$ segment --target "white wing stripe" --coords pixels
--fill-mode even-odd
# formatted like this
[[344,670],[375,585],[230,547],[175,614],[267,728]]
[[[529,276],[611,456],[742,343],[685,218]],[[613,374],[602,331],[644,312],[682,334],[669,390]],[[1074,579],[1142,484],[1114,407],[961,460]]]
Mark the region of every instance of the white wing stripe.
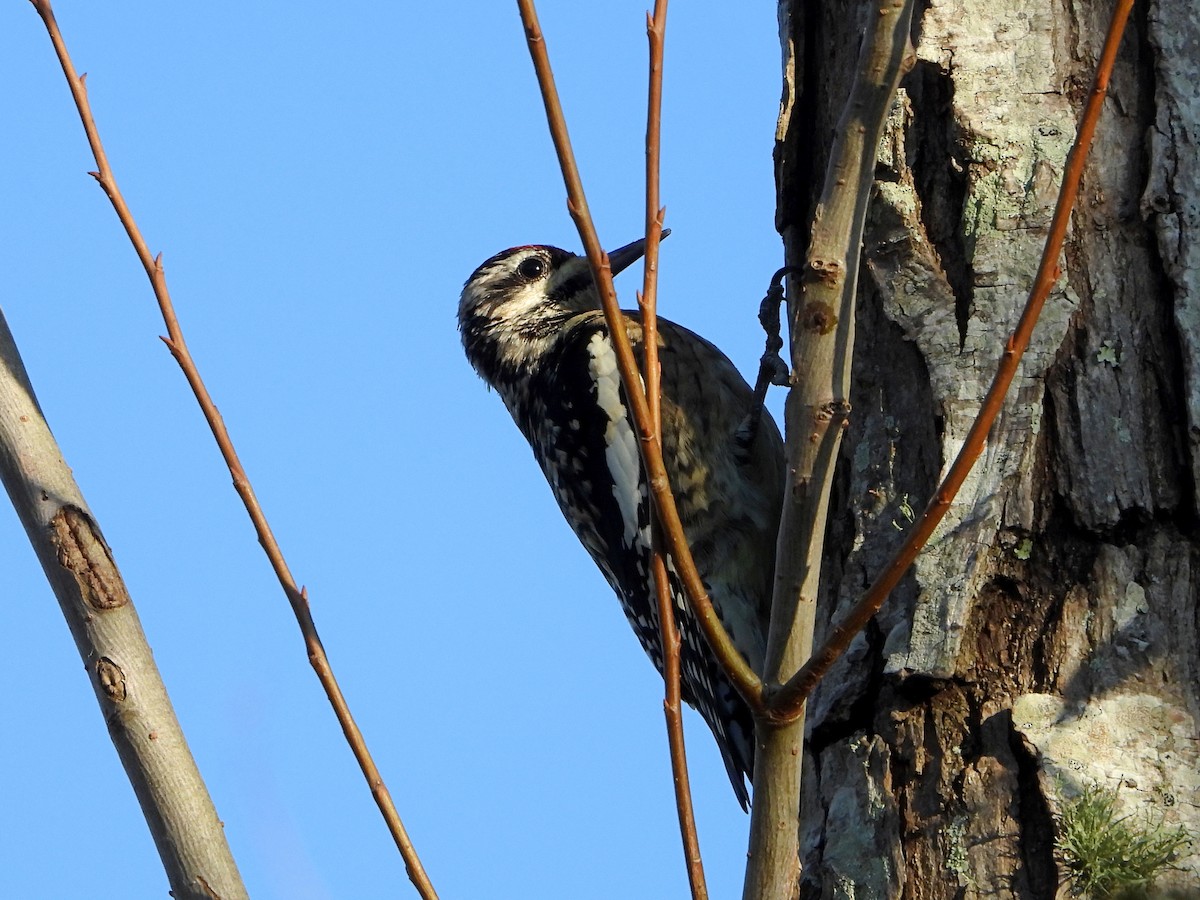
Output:
[[636,437],[628,420],[626,409],[620,398],[620,377],[613,348],[605,333],[596,332],[588,342],[589,373],[596,386],[598,404],[608,420],[605,435],[605,456],[613,481],[613,492],[622,516],[624,527],[623,541],[627,547],[633,547],[638,534],[638,510],[640,498],[641,464]]

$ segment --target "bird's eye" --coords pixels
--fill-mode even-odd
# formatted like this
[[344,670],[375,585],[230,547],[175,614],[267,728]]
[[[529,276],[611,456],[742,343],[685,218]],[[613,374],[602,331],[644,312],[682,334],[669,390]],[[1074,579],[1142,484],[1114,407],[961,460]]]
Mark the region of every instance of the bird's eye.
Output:
[[541,257],[533,256],[522,261],[517,268],[517,273],[524,279],[531,282],[540,279],[546,273],[546,263]]

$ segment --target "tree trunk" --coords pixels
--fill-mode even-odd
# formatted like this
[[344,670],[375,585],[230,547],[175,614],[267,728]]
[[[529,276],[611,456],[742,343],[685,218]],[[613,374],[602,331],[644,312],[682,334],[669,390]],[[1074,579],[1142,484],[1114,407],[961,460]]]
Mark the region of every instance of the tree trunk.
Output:
[[[810,702],[802,838],[806,897],[1055,897],[1066,875],[1055,851],[1056,813],[1089,784],[1116,790],[1120,809],[1200,832],[1200,722],[1197,507],[1200,465],[1200,13],[1194,0],[1142,0],[1126,33],[1061,264],[1062,272],[984,455],[927,551]],[[831,518],[820,622],[834,621],[879,571],[965,437],[1032,282],[1069,147],[1107,27],[1111,4],[1080,0],[1047,6],[1015,0],[947,0],[918,9],[913,34],[918,63],[904,81],[883,147],[860,284],[852,421],[843,448]],[[844,99],[861,29],[854,4],[783,1],[780,6],[786,85],[777,150],[780,231],[800,259],[833,125]],[[1194,844],[1157,882],[1161,888],[1200,885],[1200,849]]]

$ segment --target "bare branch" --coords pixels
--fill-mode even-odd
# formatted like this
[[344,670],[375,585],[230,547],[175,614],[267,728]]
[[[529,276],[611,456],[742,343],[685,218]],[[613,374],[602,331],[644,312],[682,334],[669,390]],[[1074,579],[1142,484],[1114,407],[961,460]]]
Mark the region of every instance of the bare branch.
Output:
[[424,899],[431,900],[437,896],[410,840],[333,673],[313,620],[306,595],[296,584],[233,445],[232,440],[190,354],[170,298],[161,256],[153,257],[119,189],[107,159],[91,110],[83,76],[77,76],[48,0],[31,0],[47,29],[64,72],[97,165],[93,175],[110,200],[150,280],[168,332],[164,342],[179,365],[200,406],[232,476],[234,487],[240,496],[266,554],[289,601],[300,628],[311,663],[323,687],[378,806],[404,860],[410,878]]
[[[656,0],[654,13],[647,16],[647,33],[649,45],[649,77],[646,146],[646,215],[643,289],[637,300],[642,311],[645,381],[650,421],[655,436],[661,435],[661,372],[659,364],[656,301],[659,247],[665,210],[660,207],[660,177],[662,73],[667,0]],[[693,900],[707,900],[708,896],[691,795],[682,719],[680,656],[681,642],[670,591],[661,523],[656,512],[653,518],[651,532],[653,577],[659,614],[661,641],[663,649],[664,707],[680,832]]]

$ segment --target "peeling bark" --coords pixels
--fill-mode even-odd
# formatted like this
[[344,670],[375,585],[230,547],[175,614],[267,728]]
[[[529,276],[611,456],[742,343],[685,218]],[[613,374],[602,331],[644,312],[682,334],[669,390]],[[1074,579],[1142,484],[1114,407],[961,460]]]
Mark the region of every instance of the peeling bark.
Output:
[[[1200,833],[1200,598],[1197,493],[1200,477],[1200,13],[1193,0],[1149,1],[1126,35],[1061,263],[1063,271],[983,456],[926,552],[810,703],[803,844],[806,897],[1050,898],[1060,890],[1052,817],[1062,800],[1089,784],[1120,785],[1121,803]],[[835,620],[878,571],[965,437],[1032,281],[1068,149],[1110,13],[1107,3],[946,0],[925,6],[913,28],[918,64],[904,82],[884,144],[864,249],[851,429],[846,436],[830,529],[821,621]],[[776,154],[782,235],[798,249],[822,152],[840,107],[858,35],[849,7],[783,2],[780,14],[787,80]],[[1159,885],[1186,889],[1200,883],[1200,857],[1197,846]]]

